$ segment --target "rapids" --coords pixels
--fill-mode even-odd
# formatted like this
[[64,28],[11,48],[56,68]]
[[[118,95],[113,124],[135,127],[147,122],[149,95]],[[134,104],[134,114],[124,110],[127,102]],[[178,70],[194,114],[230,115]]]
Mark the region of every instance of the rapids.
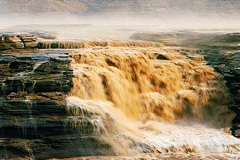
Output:
[[71,124],[75,127],[80,127],[77,117],[85,117],[90,120],[95,129],[95,133],[99,140],[103,141],[111,146],[115,155],[137,155],[141,153],[153,153],[157,155],[176,157],[199,157],[204,159],[210,155],[210,157],[227,158],[234,159],[240,156],[240,140],[231,136],[228,129],[235,114],[228,109],[228,104],[232,101],[222,76],[216,73],[213,68],[207,66],[203,58],[193,54],[186,56],[174,51],[167,50],[160,47],[149,46],[149,47],[139,46],[135,47],[113,46],[98,46],[71,52],[71,56],[73,60],[71,64],[74,72],[73,87],[67,99],[67,109],[72,116]]
[[62,41],[46,41],[46,40],[39,42],[38,47],[40,49],[56,49],[54,48],[61,49],[73,49],[86,48],[97,47],[95,46],[102,47],[109,47],[107,46],[116,47],[159,47],[164,46],[160,43],[150,42],[146,42],[128,41],[121,41],[117,40],[113,41],[100,41],[78,40],[67,40],[69,39]]

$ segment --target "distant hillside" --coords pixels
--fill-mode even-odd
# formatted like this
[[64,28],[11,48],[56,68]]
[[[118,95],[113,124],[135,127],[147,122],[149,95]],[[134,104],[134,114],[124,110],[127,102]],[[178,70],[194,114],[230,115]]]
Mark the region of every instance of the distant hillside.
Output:
[[84,4],[80,2],[76,1],[54,0],[9,0],[5,1],[0,1],[0,12],[11,13],[37,13],[56,12],[68,12],[77,14],[82,13],[83,13],[88,10],[88,7]]
[[198,12],[203,13],[207,11],[214,12],[229,14],[240,14],[240,0],[4,0],[0,2],[0,13],[35,13],[58,12],[67,12],[75,14],[84,14],[88,13],[90,14],[97,13],[116,12],[120,12],[124,11],[136,13],[155,12],[159,12],[180,11],[178,10],[184,11],[188,10],[194,12]]

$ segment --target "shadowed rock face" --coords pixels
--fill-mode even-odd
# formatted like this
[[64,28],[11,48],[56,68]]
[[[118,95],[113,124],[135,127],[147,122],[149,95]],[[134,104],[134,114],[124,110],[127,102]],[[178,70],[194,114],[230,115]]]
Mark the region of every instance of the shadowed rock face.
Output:
[[[1,52],[0,55],[0,113],[0,135],[1,139],[0,148],[0,158],[6,158],[23,157],[27,156],[32,158],[41,159],[45,159],[53,157],[57,157],[61,158],[85,155],[98,155],[109,154],[110,150],[108,146],[99,142],[94,138],[92,125],[87,121],[85,120],[85,125],[78,129],[75,129],[69,126],[68,119],[68,115],[65,109],[65,97],[71,87],[72,79],[73,74],[69,64],[71,60],[66,52],[50,52],[30,51],[28,52],[24,51],[21,53],[15,53],[11,52],[11,54]],[[79,121],[84,118],[79,117]]]

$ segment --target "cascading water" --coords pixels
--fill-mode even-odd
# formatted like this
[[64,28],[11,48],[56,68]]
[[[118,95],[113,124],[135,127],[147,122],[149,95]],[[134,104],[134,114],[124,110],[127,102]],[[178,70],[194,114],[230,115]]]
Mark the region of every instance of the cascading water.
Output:
[[[191,59],[186,56],[176,52],[169,52],[156,47],[149,47],[145,48],[137,47],[128,48],[122,47],[96,47],[86,50],[82,50],[72,53],[72,67],[74,71],[73,86],[72,90],[67,99],[67,110],[76,117],[80,116],[91,119],[98,139],[105,142],[111,146],[115,155],[136,155],[143,152],[150,152],[161,153],[161,155],[167,154],[173,157],[177,155],[189,155],[193,154],[197,157],[205,158],[214,156],[235,158],[240,156],[240,140],[231,136],[226,128],[230,126],[231,121],[235,114],[229,110],[227,106],[231,101],[228,91],[221,76],[214,72],[213,68],[209,67],[199,58]],[[77,126],[77,121],[72,120],[74,125]]]

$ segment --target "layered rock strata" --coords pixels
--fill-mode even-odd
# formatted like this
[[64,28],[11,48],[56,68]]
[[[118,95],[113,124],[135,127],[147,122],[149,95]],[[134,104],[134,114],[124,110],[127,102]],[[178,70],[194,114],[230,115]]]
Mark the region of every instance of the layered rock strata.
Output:
[[[67,126],[71,125],[68,120],[68,114],[65,109],[65,98],[71,87],[73,74],[69,64],[71,60],[66,52],[57,51],[57,52],[48,51],[44,52],[39,51],[36,53],[12,53],[0,53],[0,90],[1,88],[0,99],[0,157],[7,159],[18,157],[25,157],[25,156],[37,159],[46,159],[52,157],[57,157],[61,158],[74,156],[89,155],[102,155],[109,152],[109,147],[97,141],[91,133],[93,132],[93,128],[89,121],[79,117],[78,121],[84,120],[85,125],[82,125],[82,128],[75,129]],[[28,37],[24,37],[21,41],[29,42]]]
[[0,50],[17,49],[36,48],[38,46],[37,37],[35,35],[29,34],[2,34],[4,35],[0,35]]

